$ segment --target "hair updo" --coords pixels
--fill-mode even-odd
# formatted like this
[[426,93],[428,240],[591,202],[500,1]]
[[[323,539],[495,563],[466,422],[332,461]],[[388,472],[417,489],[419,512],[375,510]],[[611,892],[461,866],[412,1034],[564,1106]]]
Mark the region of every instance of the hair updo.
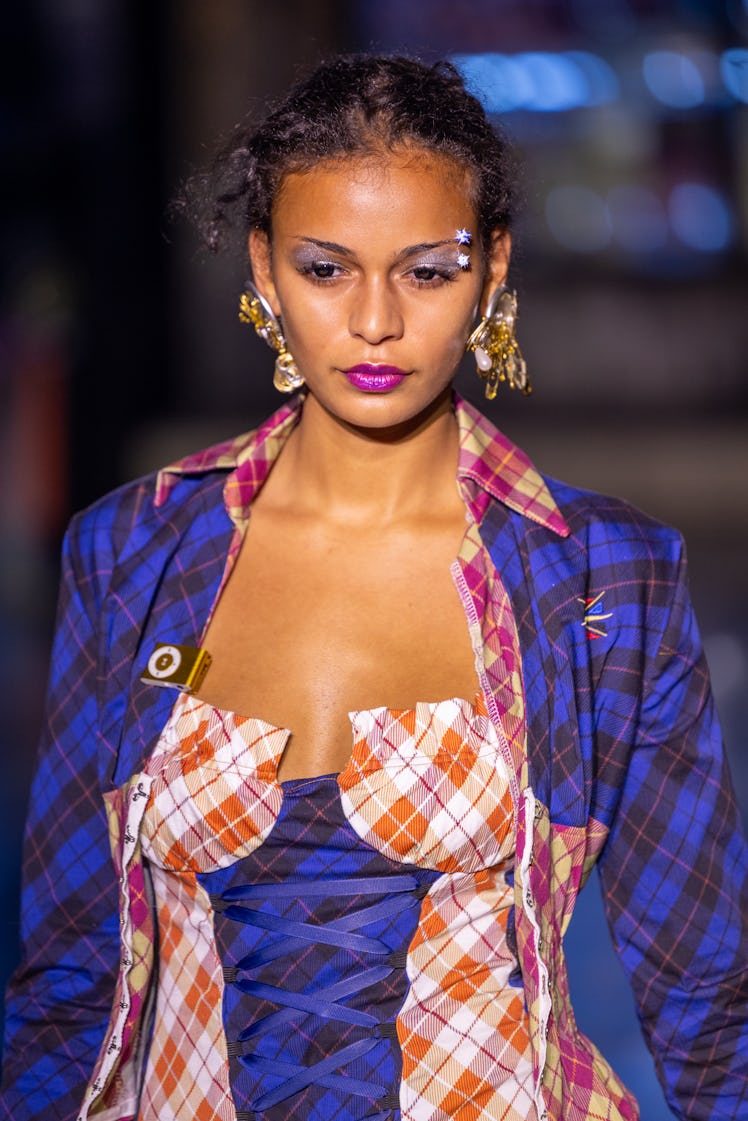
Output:
[[430,66],[404,56],[341,55],[321,65],[296,85],[280,100],[256,129],[242,125],[206,171],[191,177],[174,205],[196,221],[210,250],[223,249],[231,230],[239,229],[244,245],[248,230],[256,227],[270,234],[273,202],[285,174],[307,171],[320,162],[361,155],[372,155],[415,144],[448,156],[471,174],[481,242],[488,249],[493,230],[510,226],[515,192],[515,163],[507,139],[491,126],[479,101],[466,90],[461,76],[452,64],[442,61]]

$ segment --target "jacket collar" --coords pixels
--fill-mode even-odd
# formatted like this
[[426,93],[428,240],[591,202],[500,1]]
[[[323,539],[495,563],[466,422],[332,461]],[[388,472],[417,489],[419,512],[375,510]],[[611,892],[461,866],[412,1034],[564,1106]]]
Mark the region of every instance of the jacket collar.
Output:
[[[562,536],[568,536],[570,530],[544,480],[527,455],[505,436],[471,404],[455,394],[455,412],[459,429],[458,483],[474,518],[479,524],[491,498]],[[205,474],[217,470],[230,471],[224,489],[224,499],[229,516],[239,527],[246,522],[250,504],[264,483],[288,436],[300,418],[304,398],[301,394],[282,407],[256,430],[184,458],[161,470],[156,478],[156,506],[166,503],[180,476]]]
[[458,463],[458,478],[476,521],[480,524],[488,503],[488,496],[493,497],[513,510],[564,537],[569,535],[570,530],[543,477],[526,454],[502,433],[477,409],[459,396],[455,396],[455,409],[460,435],[460,447]]

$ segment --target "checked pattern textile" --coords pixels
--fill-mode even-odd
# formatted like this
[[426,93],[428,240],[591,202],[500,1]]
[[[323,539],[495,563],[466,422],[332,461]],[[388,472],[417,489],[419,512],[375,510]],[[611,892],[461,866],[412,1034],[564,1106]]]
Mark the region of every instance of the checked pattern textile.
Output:
[[[525,1121],[533,1116],[533,1073],[522,993],[508,981],[518,966],[507,940],[507,921],[512,905],[512,806],[506,769],[480,692],[473,704],[455,699],[401,711],[381,709],[351,713],[354,746],[349,766],[335,779],[277,783],[275,772],[289,733],[258,720],[238,717],[180,695],[147,769],[129,787],[149,790],[139,824],[143,851],[151,866],[159,923],[160,964],[155,1024],[139,1117],[141,1121],[211,1120],[245,1114],[273,1120],[403,1116],[404,1121]],[[393,1031],[368,1048],[381,1003]],[[356,1094],[369,1104],[370,1112],[346,1111]],[[339,928],[355,932],[353,947],[335,940]],[[327,1000],[323,1019],[314,1013]]]
[[[597,862],[613,942],[630,981],[644,1032],[674,1116],[691,1121],[729,1121],[748,1112],[748,858],[710,693],[707,669],[688,594],[683,545],[678,534],[622,502],[544,478],[517,447],[469,404],[454,401],[460,441],[457,480],[470,517],[466,542],[452,569],[473,642],[481,690],[513,801],[513,906],[498,904],[512,873],[500,862],[469,872],[419,865],[408,788],[381,817],[363,802],[342,814],[342,787],[326,788],[327,830],[384,863],[372,878],[354,867],[341,882],[361,888],[388,868],[388,912],[377,935],[337,929],[333,955],[357,946],[371,971],[393,933],[409,948],[413,982],[407,993],[391,987],[399,1047],[387,1057],[386,1030],[369,1055],[348,1052],[349,1060],[387,1072],[369,1112],[387,1112],[388,1063],[400,1055],[402,1100],[433,1108],[408,1065],[434,1043],[464,1063],[470,1056],[449,1036],[436,1040],[408,1015],[414,1008],[461,992],[456,973],[439,980],[432,957],[458,906],[464,908],[466,932],[505,914],[505,944],[518,963],[504,991],[524,997],[538,1121],[636,1121],[637,1105],[575,1022],[566,983],[562,939],[579,891]],[[9,984],[0,1115],[3,1121],[75,1121],[83,1108],[110,1121],[133,1121],[148,1055],[157,914],[147,893],[137,776],[150,797],[148,765],[174,705],[169,692],[142,684],[141,673],[156,642],[199,646],[218,591],[237,553],[254,501],[304,406],[296,399],[256,430],[113,492],[72,521],[63,549],[61,594],[44,727],[27,826],[21,930],[22,959]],[[212,911],[213,933],[225,963],[236,938],[276,925],[288,961],[313,960],[306,917],[291,910],[261,917],[272,902],[242,897],[247,884],[222,882],[255,854],[250,852],[226,868],[184,874],[198,878],[174,909],[187,926]],[[208,954],[198,980],[232,1009],[262,996],[243,959],[218,971]],[[225,1034],[230,1077],[269,1078],[252,1039]],[[427,836],[426,847],[440,862],[463,849],[464,820],[457,817],[446,850]],[[286,1080],[308,1098],[296,1057],[285,1067]],[[340,895],[356,927],[368,904]],[[259,851],[281,836],[287,798]],[[439,1097],[439,1058],[434,1050],[426,1068]],[[317,1084],[334,1095],[336,1072],[321,1070]],[[283,1109],[277,1086],[267,1086],[269,1109]],[[328,1007],[346,1002],[333,982]],[[302,1009],[276,1008],[267,1015],[296,1016]],[[244,828],[229,828],[230,849]],[[121,954],[121,933],[133,953]]]

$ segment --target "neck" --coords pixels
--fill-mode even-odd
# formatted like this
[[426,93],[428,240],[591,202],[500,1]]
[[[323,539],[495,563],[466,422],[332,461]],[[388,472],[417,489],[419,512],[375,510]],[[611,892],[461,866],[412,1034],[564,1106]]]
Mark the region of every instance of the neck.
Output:
[[447,392],[430,410],[405,425],[387,429],[369,429],[350,426],[329,414],[311,394],[305,402],[300,422],[292,434],[274,471],[284,492],[293,494],[294,503],[322,517],[352,525],[358,522],[381,525],[421,513],[436,513],[458,501],[455,479],[458,453],[458,428],[452,408],[451,393]]

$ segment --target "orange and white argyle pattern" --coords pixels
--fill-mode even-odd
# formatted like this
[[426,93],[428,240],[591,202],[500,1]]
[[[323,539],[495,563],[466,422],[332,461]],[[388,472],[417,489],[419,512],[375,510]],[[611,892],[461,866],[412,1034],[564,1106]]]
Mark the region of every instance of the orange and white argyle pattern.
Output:
[[196,697],[180,694],[146,771],[154,777],[144,821],[144,853],[151,861],[176,871],[208,872],[238,860],[261,844],[274,825],[282,806],[282,790],[276,780],[277,766],[290,733],[256,718],[245,718],[209,705]]
[[417,930],[407,956],[409,992],[397,1022],[403,1062],[400,1096],[403,1121],[526,1121],[535,1117],[533,1069],[522,989],[512,987],[508,978],[517,964],[507,944],[506,924],[514,898],[510,876],[514,853],[513,810],[509,772],[480,692],[473,705],[459,698],[402,711],[383,708],[350,714],[356,734],[351,762],[338,779],[345,816],[362,839],[388,857],[443,871],[425,898]]
[[[416,864],[442,872],[424,900],[416,934],[407,952],[408,996],[396,1024],[404,1064],[400,1090],[402,1121],[535,1121],[532,1062],[522,991],[508,982],[516,961],[507,944],[506,927],[513,896],[511,885],[514,839],[510,772],[480,691],[473,704],[459,698],[397,710],[382,708],[351,713],[353,748],[350,762],[338,779],[344,813],[363,842],[399,862]],[[154,1025],[138,1121],[235,1121],[222,1016],[223,978],[214,936],[212,906],[196,875],[229,865],[261,846],[279,817],[283,796],[276,769],[290,733],[255,718],[241,718],[181,694],[146,770],[149,793],[140,831],[143,852],[150,865],[159,926],[159,972]]]
[[443,871],[475,871],[501,860],[503,847],[512,834],[513,812],[507,769],[480,693],[475,707],[463,699],[418,704],[414,709],[398,710],[380,708],[351,713],[355,739],[350,763],[339,777],[343,808],[350,823],[362,839],[392,859]]
[[229,1085],[227,1049],[222,1019],[223,977],[213,931],[213,913],[208,896],[195,875],[229,865],[260,846],[276,822],[282,803],[282,790],[274,778],[289,733],[257,719],[248,719],[214,708],[198,698],[180,694],[147,769],[152,781],[142,826],[143,852],[149,861],[158,914],[159,944],[159,976],[154,1027],[138,1121],[236,1121]]

